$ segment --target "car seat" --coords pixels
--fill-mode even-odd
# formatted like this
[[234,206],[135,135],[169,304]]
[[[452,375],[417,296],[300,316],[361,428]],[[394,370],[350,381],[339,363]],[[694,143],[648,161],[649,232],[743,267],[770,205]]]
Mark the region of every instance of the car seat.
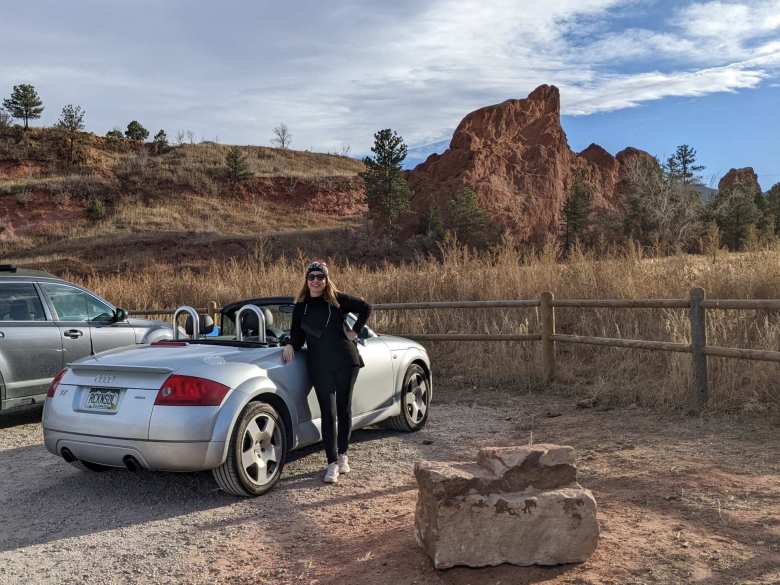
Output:
[[[255,313],[248,311],[241,316],[241,328],[244,338],[253,337],[257,337],[259,328],[258,318]],[[276,338],[268,341],[277,341],[281,339],[284,334],[284,331],[273,326],[274,324],[273,314],[268,308],[260,307],[264,314],[266,326],[266,336]]]

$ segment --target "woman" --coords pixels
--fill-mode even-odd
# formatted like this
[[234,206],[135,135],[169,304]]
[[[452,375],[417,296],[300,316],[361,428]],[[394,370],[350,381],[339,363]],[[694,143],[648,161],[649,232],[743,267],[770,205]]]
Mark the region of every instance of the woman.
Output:
[[[355,342],[371,311],[370,305],[362,300],[339,291],[330,279],[326,262],[314,261],[306,269],[306,280],[297,298],[293,312],[290,336],[292,342],[284,347],[282,356],[283,362],[290,362],[305,342],[307,346],[307,365],[310,378],[313,383],[321,412],[321,427],[327,458],[327,467],[323,478],[326,483],[336,483],[340,473],[350,472],[347,453],[351,429],[351,403],[353,388],[360,367],[364,365]],[[345,317],[349,312],[357,314],[357,320],[351,329],[346,325]],[[338,433],[334,432],[338,421]]]

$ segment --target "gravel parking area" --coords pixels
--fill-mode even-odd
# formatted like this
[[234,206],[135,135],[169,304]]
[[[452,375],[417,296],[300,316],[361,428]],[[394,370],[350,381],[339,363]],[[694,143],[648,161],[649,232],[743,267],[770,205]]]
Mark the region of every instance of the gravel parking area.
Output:
[[[102,473],[83,473],[45,451],[42,445],[39,408],[0,415],[0,584],[224,583],[229,584],[520,584],[529,583],[614,585],[672,583],[768,585],[780,583],[780,426],[777,421],[672,416],[636,408],[619,410],[577,409],[574,400],[518,393],[512,388],[478,390],[458,382],[439,382],[428,428],[410,435],[370,429],[356,433],[351,454],[354,471],[332,487],[319,481],[325,456],[314,448],[293,454],[273,492],[256,499],[236,499],[218,491],[209,474],[134,474],[121,470]],[[413,540],[415,490],[412,469],[417,459],[472,460],[479,445],[504,445],[528,442],[533,432],[533,441],[572,444],[577,448],[581,484],[593,490],[600,507],[601,543],[592,559],[580,565],[549,568],[502,567],[435,571]]]

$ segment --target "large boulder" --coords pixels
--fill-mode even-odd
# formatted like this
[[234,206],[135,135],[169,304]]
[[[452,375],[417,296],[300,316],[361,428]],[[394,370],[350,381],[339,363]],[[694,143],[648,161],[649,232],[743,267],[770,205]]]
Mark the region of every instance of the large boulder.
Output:
[[577,483],[573,447],[540,444],[531,446],[481,449],[476,464],[458,464],[424,461],[416,463],[415,474],[419,489],[415,522],[417,540],[439,569],[460,565],[476,567],[510,563],[518,565],[553,565],[585,561],[597,547],[599,533],[594,495]]
[[624,152],[623,159],[613,156],[600,146],[593,144],[577,155],[572,151],[560,123],[560,94],[555,86],[541,85],[525,99],[514,99],[473,111],[461,121],[454,133],[448,149],[441,154],[434,154],[408,174],[408,182],[414,194],[409,229],[433,208],[438,208],[445,216],[449,200],[468,186],[475,190],[480,206],[486,210],[494,222],[510,230],[519,241],[538,241],[560,230],[561,212],[574,179],[578,176],[585,181],[592,194],[593,208],[619,209],[621,201],[618,185],[623,174],[624,161],[637,155],[654,160],[648,153],[634,149]]

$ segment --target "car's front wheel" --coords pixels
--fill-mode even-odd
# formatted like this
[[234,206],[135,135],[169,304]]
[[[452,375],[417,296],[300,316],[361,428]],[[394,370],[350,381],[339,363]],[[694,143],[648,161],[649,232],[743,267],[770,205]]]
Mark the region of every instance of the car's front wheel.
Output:
[[431,389],[427,375],[421,366],[417,364],[411,364],[404,375],[401,399],[401,413],[387,420],[387,426],[395,430],[407,432],[413,432],[422,428],[426,423],[428,418],[431,396]]
[[268,403],[252,402],[244,409],[232,433],[226,461],[211,472],[221,490],[233,495],[247,497],[258,496],[270,490],[280,477],[287,453],[287,437],[284,422],[275,409]]

